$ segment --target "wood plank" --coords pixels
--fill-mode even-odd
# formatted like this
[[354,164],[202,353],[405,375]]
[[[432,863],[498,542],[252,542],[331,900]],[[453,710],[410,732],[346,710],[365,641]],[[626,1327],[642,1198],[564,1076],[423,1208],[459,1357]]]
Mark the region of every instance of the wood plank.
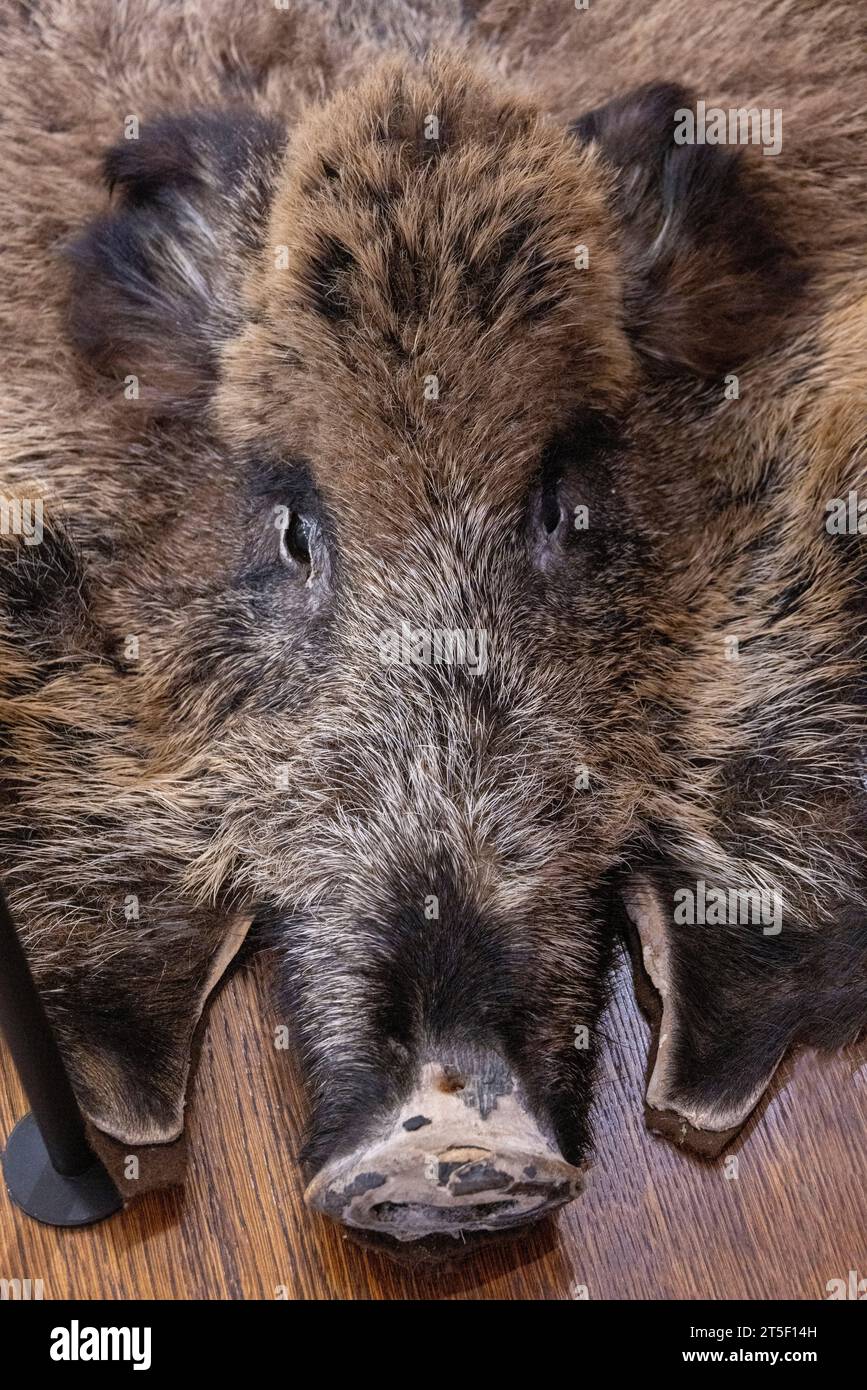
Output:
[[[31,1222],[0,1196],[0,1278],[43,1278],[46,1298],[276,1298],[282,1288],[291,1299],[527,1299],[610,1298],[823,1298],[827,1282],[855,1268],[867,1277],[867,1040],[828,1058],[802,1052],[786,1064],[766,1106],[730,1152],[737,1160],[737,1177],[725,1160],[707,1164],[681,1154],[645,1131],[640,1107],[647,1033],[622,970],[606,1021],[607,1049],[596,1109],[597,1155],[585,1196],[564,1213],[509,1245],[493,1247],[436,1269],[408,1270],[378,1253],[362,1250],[324,1218],[305,1212],[297,1163],[303,1106],[289,1054],[275,1050],[264,960],[245,967],[231,980],[211,1011],[190,1123],[190,1168],[184,1191],[149,1195],[109,1222],[83,1231],[56,1231]],[[24,1105],[6,1054],[0,1060],[0,1129],[5,1136]]]

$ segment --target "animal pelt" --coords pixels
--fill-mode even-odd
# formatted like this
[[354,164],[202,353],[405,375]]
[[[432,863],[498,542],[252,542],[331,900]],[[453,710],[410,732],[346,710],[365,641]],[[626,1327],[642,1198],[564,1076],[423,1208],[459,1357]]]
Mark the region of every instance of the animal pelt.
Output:
[[[126,1144],[168,1142],[180,1134],[193,1033],[205,1003],[255,916],[284,963],[286,1004],[308,1065],[319,1156],[383,1095],[384,1053],[435,1029],[420,980],[461,975],[441,1011],[505,1034],[565,1146],[582,1148],[595,1045],[580,1056],[574,1030],[599,1019],[614,931],[609,894],[624,891],[665,1006],[665,1064],[650,1087],[654,1110],[718,1133],[741,1124],[791,1043],[842,1044],[867,1018],[864,798],[865,536],[826,530],[828,501],[865,491],[867,36],[861,3],[593,0],[586,13],[556,0],[390,4],[305,0],[253,7],[230,0],[7,0],[1,11],[0,492],[44,504],[44,537],[0,536],[0,866],[13,911],[85,1110],[98,1128]],[[377,661],[377,634],[421,615],[438,628],[480,626],[493,635],[485,680],[417,683]],[[782,152],[671,146],[672,115],[697,96],[716,106],[781,108]],[[770,893],[785,906],[780,935],[673,924],[671,895],[698,880]],[[526,555],[527,509],[579,454],[571,501],[601,522],[579,555],[556,538]],[[274,508],[308,511],[320,507],[314,583],[281,589],[271,550]],[[395,913],[434,894],[449,922],[422,937]]]

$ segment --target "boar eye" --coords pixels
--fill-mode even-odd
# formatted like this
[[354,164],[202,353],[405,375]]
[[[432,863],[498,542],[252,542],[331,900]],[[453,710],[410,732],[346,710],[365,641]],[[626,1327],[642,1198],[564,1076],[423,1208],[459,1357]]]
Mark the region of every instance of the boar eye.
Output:
[[563,508],[559,493],[559,488],[556,486],[544,488],[541,501],[541,519],[545,532],[550,535],[557,531],[563,517]]
[[280,546],[281,559],[288,568],[300,568],[306,572],[308,576],[311,568],[310,541],[311,524],[297,513],[293,512],[289,516],[281,533]]

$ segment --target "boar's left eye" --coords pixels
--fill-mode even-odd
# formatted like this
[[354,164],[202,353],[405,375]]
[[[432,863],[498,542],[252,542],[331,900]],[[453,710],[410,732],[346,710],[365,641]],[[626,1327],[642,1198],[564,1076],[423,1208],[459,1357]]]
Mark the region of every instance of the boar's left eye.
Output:
[[287,519],[280,536],[280,551],[282,562],[289,568],[305,571],[305,578],[309,577],[311,569],[310,539],[313,524],[297,513],[292,511]]
[[530,518],[530,549],[534,565],[543,571],[551,569],[563,555],[569,536],[569,519],[567,506],[561,493],[559,480],[547,481],[536,493],[532,504]]
[[545,487],[542,492],[540,510],[540,519],[545,532],[549,536],[554,534],[563,522],[564,512],[558,482]]

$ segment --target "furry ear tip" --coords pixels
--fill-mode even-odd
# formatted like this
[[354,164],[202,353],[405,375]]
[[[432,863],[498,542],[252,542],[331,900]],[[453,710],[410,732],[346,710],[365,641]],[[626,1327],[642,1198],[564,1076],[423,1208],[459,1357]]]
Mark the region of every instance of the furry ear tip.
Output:
[[675,112],[690,105],[693,99],[687,88],[678,83],[656,80],[647,83],[619,97],[615,97],[584,114],[571,123],[569,130],[585,143],[615,140],[620,135],[640,144],[667,144],[663,137],[669,132],[673,144]]
[[581,139],[597,142],[602,156],[618,173],[612,189],[612,203],[620,222],[625,272],[625,327],[646,369],[657,377],[685,373],[704,379],[720,378],[774,347],[783,334],[808,280],[804,268],[775,222],[762,172],[743,148],[679,141],[676,137],[679,119],[695,105],[692,95],[678,83],[652,82],[581,116],[571,127]]
[[665,81],[651,81],[638,88],[624,100],[624,105],[631,114],[636,125],[640,125],[648,134],[671,133],[673,141],[675,113],[680,109],[691,106],[694,101],[693,93],[680,83]]
[[119,196],[132,205],[153,201],[163,189],[194,185],[200,181],[199,156],[183,119],[162,118],[132,137],[119,142],[104,152],[102,160],[102,178],[110,194]]

